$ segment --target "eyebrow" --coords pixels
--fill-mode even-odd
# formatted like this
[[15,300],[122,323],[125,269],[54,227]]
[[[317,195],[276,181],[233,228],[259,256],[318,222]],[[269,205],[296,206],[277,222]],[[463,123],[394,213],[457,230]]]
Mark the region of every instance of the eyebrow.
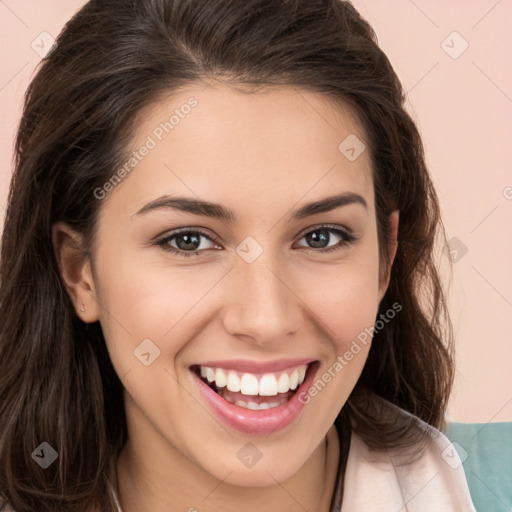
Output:
[[[219,204],[193,198],[164,195],[150,202],[141,208],[134,216],[142,215],[154,210],[163,209],[173,209],[213,218],[235,223],[237,217],[233,210]],[[311,202],[301,207],[290,215],[289,220],[299,220],[309,216],[330,211],[340,207],[358,203],[366,209],[368,208],[367,203],[361,195],[351,192],[345,192],[340,194],[327,197],[317,201]]]

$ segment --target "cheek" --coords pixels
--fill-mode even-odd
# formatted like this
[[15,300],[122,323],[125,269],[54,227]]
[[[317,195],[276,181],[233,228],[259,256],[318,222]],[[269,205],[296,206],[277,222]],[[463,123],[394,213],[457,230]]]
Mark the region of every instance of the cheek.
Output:
[[374,325],[379,305],[378,276],[378,259],[372,257],[373,251],[361,252],[345,260],[338,265],[327,266],[320,268],[315,272],[303,273],[298,294],[314,314],[319,324],[324,327],[325,335],[335,347],[337,354],[343,353],[351,343],[362,332]]
[[317,421],[326,425],[332,424],[357,382],[366,361],[371,344],[371,329],[374,324],[378,309],[378,268],[362,257],[352,261],[345,261],[343,265],[325,269],[312,275],[304,275],[304,279],[301,283],[301,293],[304,301],[308,306],[315,319],[316,325],[321,327],[323,331],[315,337],[322,346],[320,352],[323,356],[323,363],[316,374],[311,386],[300,398],[305,403],[314,405],[308,412]]
[[150,338],[170,363],[172,356],[177,353],[200,325],[202,316],[198,316],[202,308],[198,307],[216,285],[224,272],[219,266],[195,268],[166,263],[165,259],[159,258],[158,262],[150,255],[135,250],[130,254],[125,252],[122,257],[110,248],[105,248],[97,255],[101,265],[98,269],[98,300],[100,304],[100,320],[107,344],[114,360],[122,358],[123,366],[130,366],[134,363],[133,352],[143,340]]

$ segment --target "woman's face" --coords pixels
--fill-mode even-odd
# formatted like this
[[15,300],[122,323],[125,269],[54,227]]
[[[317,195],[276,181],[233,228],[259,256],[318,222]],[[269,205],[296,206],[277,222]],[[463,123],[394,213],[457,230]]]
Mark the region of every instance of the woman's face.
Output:
[[[111,183],[122,182],[95,192],[101,205],[91,278],[91,297],[84,297],[86,321],[100,320],[112,362],[125,388],[125,402],[131,447],[155,463],[177,458],[218,479],[245,486],[269,485],[289,477],[302,467],[322,441],[358,379],[370,347],[359,342],[359,351],[349,360],[345,355],[359,335],[373,325],[386,284],[380,285],[376,219],[369,153],[364,148],[364,133],[348,110],[333,109],[322,96],[299,90],[270,88],[256,93],[241,93],[223,85],[190,87],[148,110],[138,123],[130,151],[132,159]],[[346,199],[315,207],[305,206],[339,195]],[[316,392],[306,393],[316,383]]]

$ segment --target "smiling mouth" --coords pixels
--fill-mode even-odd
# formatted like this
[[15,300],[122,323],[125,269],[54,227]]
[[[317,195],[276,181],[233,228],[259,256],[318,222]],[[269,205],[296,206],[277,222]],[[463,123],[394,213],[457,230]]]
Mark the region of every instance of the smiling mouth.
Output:
[[313,363],[301,365],[278,372],[259,374],[237,371],[223,368],[194,365],[190,368],[201,380],[226,401],[239,407],[254,410],[262,410],[275,408],[289,401],[295,394],[305,379],[308,371]]

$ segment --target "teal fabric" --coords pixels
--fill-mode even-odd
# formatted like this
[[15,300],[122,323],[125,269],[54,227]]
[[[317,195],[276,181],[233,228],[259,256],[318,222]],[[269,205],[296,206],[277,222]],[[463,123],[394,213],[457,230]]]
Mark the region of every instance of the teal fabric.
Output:
[[512,422],[492,423],[485,424],[452,422],[448,424],[445,434],[455,447],[462,461],[473,502],[477,512],[512,512]]

